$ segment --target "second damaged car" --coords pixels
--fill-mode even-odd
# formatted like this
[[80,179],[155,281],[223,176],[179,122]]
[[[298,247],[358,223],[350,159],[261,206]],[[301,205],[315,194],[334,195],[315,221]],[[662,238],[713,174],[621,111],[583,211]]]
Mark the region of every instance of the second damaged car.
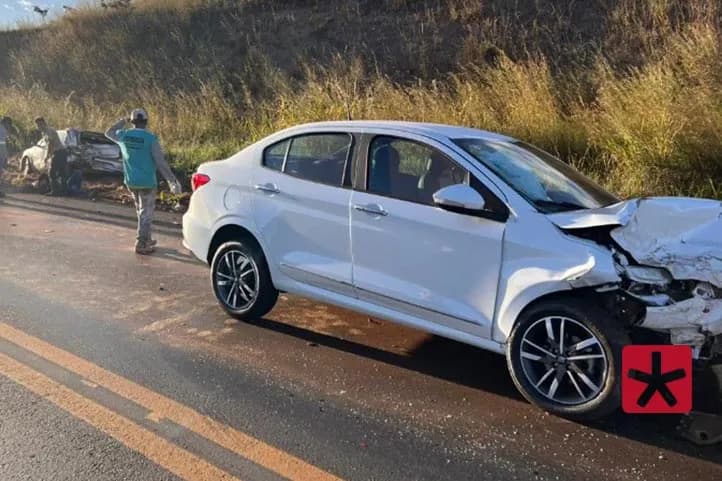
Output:
[[[275,134],[224,160],[203,164],[193,178],[194,193],[183,222],[185,244],[211,267],[211,287],[221,306],[232,316],[245,320],[266,315],[282,290],[324,301],[504,354],[515,384],[527,399],[550,412],[577,419],[599,418],[620,405],[620,361],[622,346],[634,343],[689,344],[698,363],[719,358],[722,321],[722,206],[718,201],[680,198],[619,199],[553,156],[519,140],[479,130],[441,125],[391,122],[334,122],[302,125]],[[468,366],[483,377],[485,366]]]
[[[61,141],[69,151],[69,163],[70,167],[93,173],[117,175],[122,175],[123,171],[122,154],[118,145],[110,141],[101,133],[69,128],[57,131]],[[45,161],[47,150],[44,140],[41,139],[34,145],[26,149],[20,157],[21,169],[27,173],[32,171],[43,173],[47,168]]]

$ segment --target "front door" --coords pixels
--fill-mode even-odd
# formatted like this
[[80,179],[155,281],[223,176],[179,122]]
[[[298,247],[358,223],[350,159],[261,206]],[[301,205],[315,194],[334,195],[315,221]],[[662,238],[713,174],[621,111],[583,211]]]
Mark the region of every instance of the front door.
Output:
[[432,196],[435,191],[449,185],[469,182],[469,172],[447,155],[423,142],[395,137],[377,136],[371,141],[367,155],[368,159],[366,190],[352,192],[351,231],[354,285],[360,298],[424,320],[443,324],[449,328],[485,337],[490,337],[502,255],[502,241],[505,224],[501,221],[450,212],[434,206]]

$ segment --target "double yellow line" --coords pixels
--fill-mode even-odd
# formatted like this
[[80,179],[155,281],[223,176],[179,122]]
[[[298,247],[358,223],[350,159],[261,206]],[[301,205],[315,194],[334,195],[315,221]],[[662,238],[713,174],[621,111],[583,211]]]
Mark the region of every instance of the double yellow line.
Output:
[[[289,480],[341,481],[339,478],[290,454],[201,414],[186,406],[115,374],[4,323],[0,323],[0,338],[12,343],[79,376],[84,380],[102,387],[145,408],[151,413],[148,417],[154,420],[167,419],[252,462]],[[80,419],[93,426],[181,478],[190,481],[239,480],[233,476],[192,453],[179,447],[149,430],[95,402],[6,355],[0,353],[0,374],[14,381]]]

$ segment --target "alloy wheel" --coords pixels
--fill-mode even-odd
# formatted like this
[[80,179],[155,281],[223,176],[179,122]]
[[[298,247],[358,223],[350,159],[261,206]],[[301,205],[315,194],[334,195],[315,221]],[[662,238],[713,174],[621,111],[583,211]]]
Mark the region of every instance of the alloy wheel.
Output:
[[521,364],[524,375],[534,388],[543,396],[555,402],[566,405],[577,405],[582,404],[596,397],[602,390],[606,380],[609,363],[602,343],[590,330],[581,323],[571,318],[562,316],[548,316],[540,319],[530,325],[523,334],[520,348]]
[[252,258],[239,250],[229,250],[223,256],[217,266],[214,279],[220,299],[228,308],[234,311],[242,311],[251,307],[258,295],[259,285],[259,275],[257,266]]

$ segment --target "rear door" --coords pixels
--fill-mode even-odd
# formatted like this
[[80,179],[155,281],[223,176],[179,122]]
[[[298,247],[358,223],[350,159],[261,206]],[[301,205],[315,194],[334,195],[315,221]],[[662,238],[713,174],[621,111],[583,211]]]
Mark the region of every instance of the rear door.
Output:
[[[441,146],[430,145],[426,139],[412,136],[396,137],[378,135],[370,139],[364,153],[368,160],[365,186],[352,194],[351,229],[354,282],[359,298],[431,322],[486,338],[490,336],[502,255],[502,241],[505,225],[503,213],[505,206],[487,190],[476,187],[468,170]],[[491,210],[487,218],[449,212],[433,205],[432,195],[437,189],[457,183],[470,183],[482,193]]]
[[348,132],[320,132],[300,135],[280,141],[266,148],[263,153],[262,166],[255,170],[253,182],[254,190],[253,201],[255,222],[263,239],[274,272],[281,272],[274,279],[278,287],[283,288],[286,282],[295,281],[352,296],[349,217],[350,181],[348,177],[355,138]]

